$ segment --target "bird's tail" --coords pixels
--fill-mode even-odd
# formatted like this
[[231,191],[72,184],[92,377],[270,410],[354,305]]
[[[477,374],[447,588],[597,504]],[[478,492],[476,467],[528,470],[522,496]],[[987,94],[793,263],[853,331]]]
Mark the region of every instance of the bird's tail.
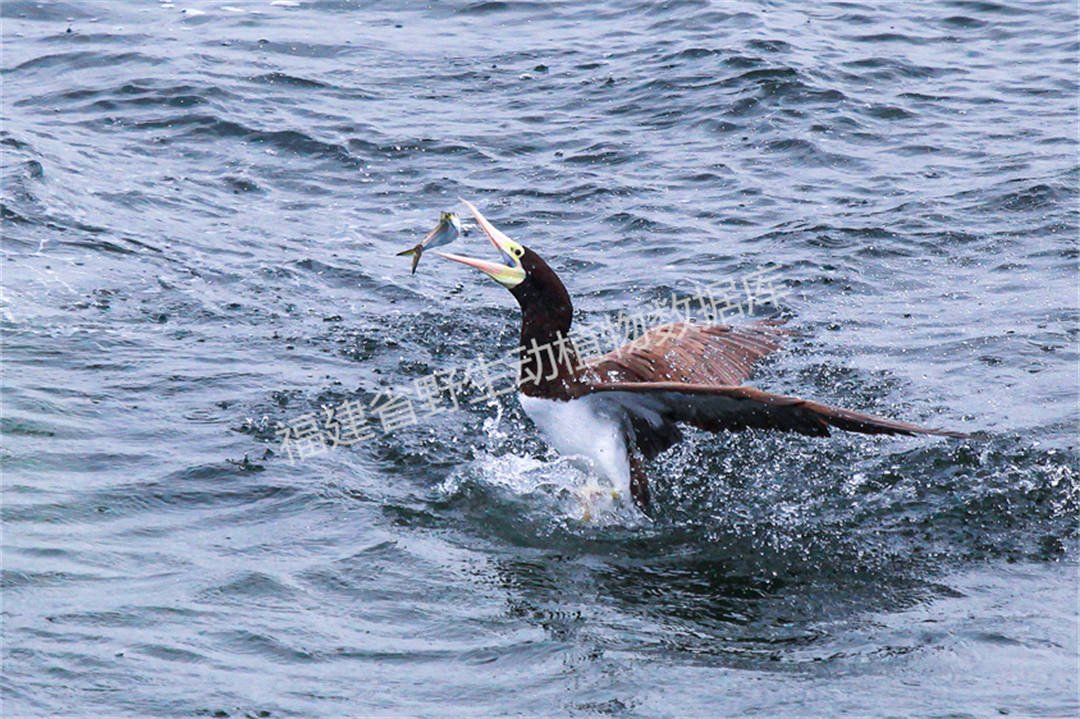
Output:
[[422,244],[417,244],[416,246],[401,252],[397,253],[397,256],[413,255],[412,268],[412,273],[415,274],[418,263],[423,252],[423,248]]

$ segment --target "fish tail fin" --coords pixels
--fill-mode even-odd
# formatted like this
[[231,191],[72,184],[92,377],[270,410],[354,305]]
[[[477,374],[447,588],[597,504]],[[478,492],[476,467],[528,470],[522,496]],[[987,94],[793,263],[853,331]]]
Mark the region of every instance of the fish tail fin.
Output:
[[397,256],[413,255],[412,268],[412,274],[415,274],[418,263],[423,252],[423,244],[418,244],[414,247],[398,253]]
[[414,275],[423,251],[423,247],[422,244],[418,244],[414,247],[397,253],[397,256],[413,255],[412,270]]

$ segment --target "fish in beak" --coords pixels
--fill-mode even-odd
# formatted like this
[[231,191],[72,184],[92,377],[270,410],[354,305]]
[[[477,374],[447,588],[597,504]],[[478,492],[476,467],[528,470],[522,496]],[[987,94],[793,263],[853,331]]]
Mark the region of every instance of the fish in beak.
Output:
[[440,216],[440,220],[438,224],[420,243],[409,249],[398,253],[398,256],[413,255],[412,273],[415,274],[418,263],[422,254],[425,250],[446,245],[455,240],[461,234],[465,234],[458,216],[451,212],[443,212]]
[[493,262],[449,253],[435,252],[441,257],[462,263],[480,270],[508,289],[514,288],[526,279],[527,273],[522,264],[522,258],[525,253],[525,248],[496,228],[468,201],[461,200],[468,208],[481,228],[501,255],[502,262]]

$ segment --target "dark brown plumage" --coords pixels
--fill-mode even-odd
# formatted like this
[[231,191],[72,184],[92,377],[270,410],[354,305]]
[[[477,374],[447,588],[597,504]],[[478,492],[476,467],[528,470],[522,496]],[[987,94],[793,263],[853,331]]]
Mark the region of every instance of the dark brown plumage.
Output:
[[[829,436],[831,428],[868,434],[969,436],[958,432],[933,429],[742,386],[757,362],[780,347],[782,340],[793,333],[779,319],[763,319],[737,327],[680,322],[651,328],[626,346],[583,362],[569,339],[573,313],[570,297],[560,279],[540,257],[494,228],[471,204],[469,208],[508,264],[504,265],[452,255],[443,256],[478,267],[512,291],[522,310],[520,390],[524,397],[564,404],[589,399],[598,421],[618,423],[628,467],[629,490],[638,508],[648,512],[649,490],[642,459],[651,459],[681,440],[680,424],[712,432],[758,429],[786,431],[811,436]],[[547,430],[566,431],[546,408],[533,421],[550,423]]]
[[653,327],[628,344],[589,363],[589,373],[605,381],[657,382],[662,381],[698,384],[737,385],[749,377],[756,362],[780,347],[783,337],[794,333],[782,327],[786,320],[763,319],[738,327],[727,325],[702,325],[689,322],[681,322]]

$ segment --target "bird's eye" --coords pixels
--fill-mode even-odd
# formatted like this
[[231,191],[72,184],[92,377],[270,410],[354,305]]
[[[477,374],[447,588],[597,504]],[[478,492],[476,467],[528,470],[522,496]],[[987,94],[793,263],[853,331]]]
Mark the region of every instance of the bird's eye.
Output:
[[524,252],[522,248],[519,247],[514,249],[514,252],[517,257],[520,258],[522,257]]

